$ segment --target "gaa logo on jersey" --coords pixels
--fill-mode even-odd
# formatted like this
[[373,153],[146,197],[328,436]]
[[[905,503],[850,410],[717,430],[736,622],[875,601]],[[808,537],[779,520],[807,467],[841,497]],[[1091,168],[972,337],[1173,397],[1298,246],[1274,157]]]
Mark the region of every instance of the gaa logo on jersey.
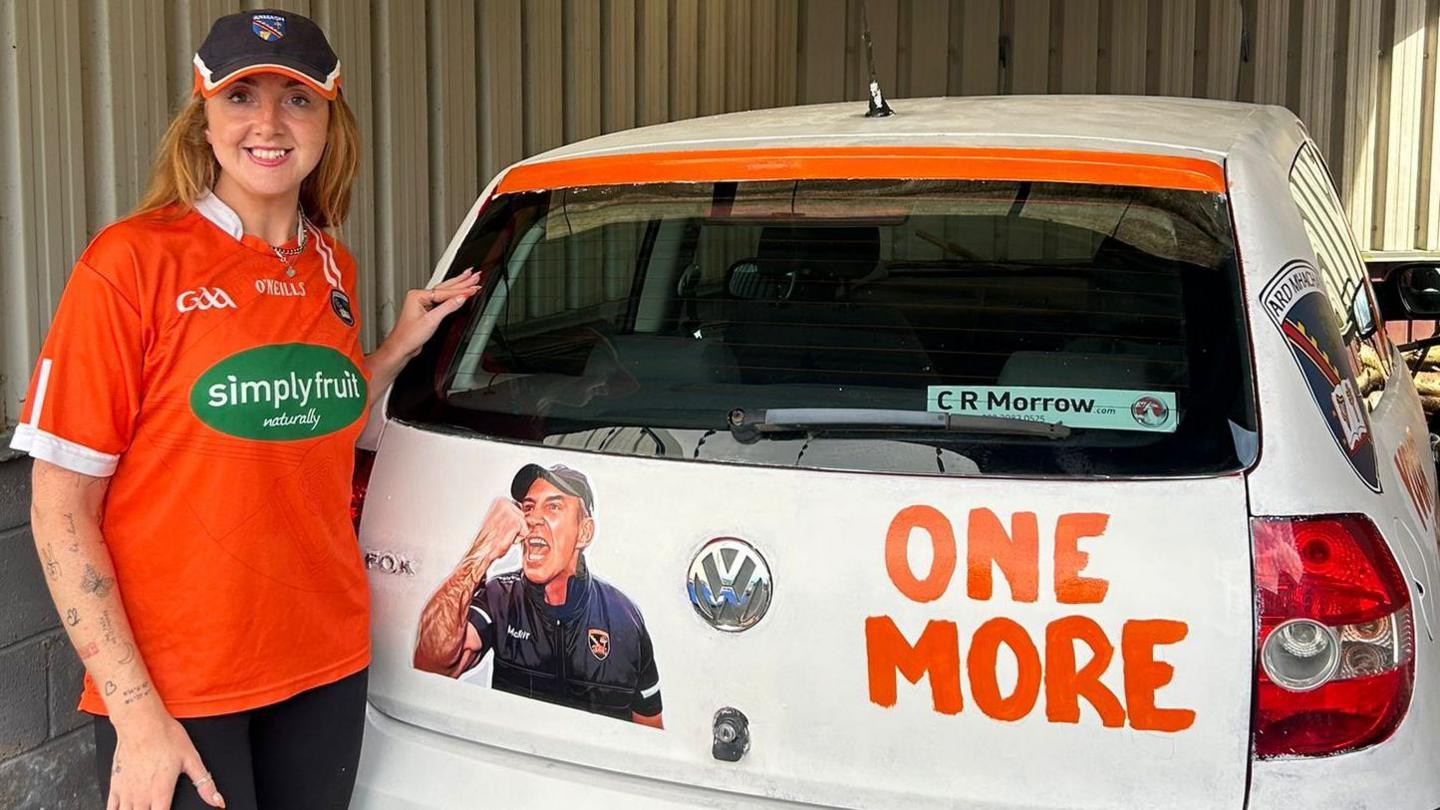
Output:
[[287,441],[320,437],[343,429],[358,420],[367,402],[367,385],[362,373],[347,356],[327,346],[293,343],[259,346],[224,358],[198,377],[190,393],[191,410],[201,422],[222,433],[240,438],[273,441]]
[[252,17],[252,32],[261,39],[268,42],[275,41],[283,38],[285,34],[285,19],[282,15],[268,14],[257,14]]

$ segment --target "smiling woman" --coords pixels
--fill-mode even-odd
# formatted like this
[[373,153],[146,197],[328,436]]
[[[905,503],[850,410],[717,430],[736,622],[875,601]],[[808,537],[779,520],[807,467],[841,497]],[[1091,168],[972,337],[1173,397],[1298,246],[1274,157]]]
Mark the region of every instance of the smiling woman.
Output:
[[369,658],[368,593],[348,508],[354,446],[371,404],[446,317],[476,290],[471,273],[407,296],[392,333],[372,355],[361,351],[354,259],[329,230],[345,221],[359,161],[357,124],[342,95],[339,60],[316,24],[300,15],[265,10],[218,19],[195,56],[195,93],[171,124],[160,146],[148,192],[135,214],[104,229],[81,255],[67,286],[30,387],[14,446],[35,456],[33,531],[54,598],[88,672],[79,708],[95,715],[97,766],[109,807],[344,808],[349,802],[359,750]]

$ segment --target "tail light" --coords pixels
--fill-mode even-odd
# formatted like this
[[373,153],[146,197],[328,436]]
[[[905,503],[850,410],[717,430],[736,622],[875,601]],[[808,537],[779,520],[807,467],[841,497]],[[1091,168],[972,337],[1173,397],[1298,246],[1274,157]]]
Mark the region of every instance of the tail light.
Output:
[[1408,709],[1414,679],[1413,628],[1408,588],[1395,560],[1373,523],[1359,514],[1307,518],[1255,518],[1252,523],[1259,630],[1257,640],[1255,751],[1257,757],[1331,755],[1383,742],[1395,729]]
[[376,454],[374,451],[356,449],[356,454],[352,482],[352,495],[350,505],[350,514],[355,530],[358,534],[365,498],[368,490],[368,485]]

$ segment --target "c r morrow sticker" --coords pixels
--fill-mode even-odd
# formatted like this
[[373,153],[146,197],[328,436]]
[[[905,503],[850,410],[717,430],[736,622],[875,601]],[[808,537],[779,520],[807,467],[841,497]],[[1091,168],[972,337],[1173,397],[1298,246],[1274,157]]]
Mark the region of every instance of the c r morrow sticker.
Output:
[[1171,433],[1175,431],[1178,423],[1175,393],[1169,392],[1117,389],[1036,387],[1030,386],[930,386],[927,390],[927,411],[932,412],[1010,418],[1060,423],[1072,428],[1081,428]]

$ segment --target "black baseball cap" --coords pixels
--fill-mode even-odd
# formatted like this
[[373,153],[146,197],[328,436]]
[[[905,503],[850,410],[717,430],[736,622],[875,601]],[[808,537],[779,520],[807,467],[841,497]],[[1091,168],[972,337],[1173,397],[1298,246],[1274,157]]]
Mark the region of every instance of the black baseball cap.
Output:
[[327,99],[335,99],[340,87],[340,64],[323,31],[308,17],[286,11],[266,9],[225,15],[216,20],[195,56],[195,92],[208,99],[234,80],[258,73],[278,73],[304,82]]
[[560,463],[548,468],[532,463],[526,465],[519,470],[513,480],[511,490],[512,498],[517,501],[523,500],[536,480],[544,479],[564,493],[579,498],[589,514],[594,515],[594,499],[592,490],[585,475]]

